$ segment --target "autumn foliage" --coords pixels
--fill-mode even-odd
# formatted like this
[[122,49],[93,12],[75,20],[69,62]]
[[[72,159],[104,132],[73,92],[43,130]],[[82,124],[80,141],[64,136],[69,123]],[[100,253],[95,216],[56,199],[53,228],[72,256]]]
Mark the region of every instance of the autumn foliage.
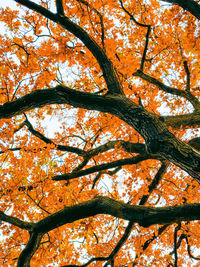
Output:
[[1,238],[0,253],[0,266],[128,266],[200,266],[200,232],[199,228],[200,212],[200,152],[190,140],[199,136],[200,110],[200,12],[199,1],[119,0],[40,0],[36,1],[22,0],[15,0],[0,4],[1,8],[0,24],[1,28],[0,39],[0,177],[0,234]]

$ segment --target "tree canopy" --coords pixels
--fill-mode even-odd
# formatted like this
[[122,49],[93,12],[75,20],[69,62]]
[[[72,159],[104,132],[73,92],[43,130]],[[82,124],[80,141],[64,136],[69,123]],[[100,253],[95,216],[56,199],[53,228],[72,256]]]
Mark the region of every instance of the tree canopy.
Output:
[[121,0],[40,0],[36,1],[22,0],[13,0],[1,6],[0,26],[2,30],[0,34],[0,123],[1,127],[0,138],[0,198],[1,241],[0,258],[0,266],[128,266],[199,266],[200,220],[200,146],[199,137],[200,107],[200,1],[188,0],[133,0],[129,1]]

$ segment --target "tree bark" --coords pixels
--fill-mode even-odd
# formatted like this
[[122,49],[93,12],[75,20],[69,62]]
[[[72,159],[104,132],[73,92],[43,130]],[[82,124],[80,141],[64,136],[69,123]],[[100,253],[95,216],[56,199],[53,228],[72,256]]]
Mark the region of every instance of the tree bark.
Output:
[[200,20],[200,6],[196,1],[192,0],[162,0],[162,1],[177,5],[183,8],[183,9],[188,11],[198,19]]
[[89,93],[85,93],[70,89],[70,88],[62,86],[56,86],[58,87],[44,90],[38,90],[24,96],[25,97],[20,98],[15,101],[6,103],[0,107],[0,118],[8,118],[22,113],[29,110],[51,104],[68,104],[76,107],[108,113],[116,116],[132,127],[144,138],[146,145],[146,151],[151,154],[158,154],[164,159],[168,160],[187,172],[194,178],[200,182],[200,153],[187,144],[176,138],[168,129],[166,125],[159,116],[148,111],[139,105],[133,102],[123,95],[107,95],[101,96]]

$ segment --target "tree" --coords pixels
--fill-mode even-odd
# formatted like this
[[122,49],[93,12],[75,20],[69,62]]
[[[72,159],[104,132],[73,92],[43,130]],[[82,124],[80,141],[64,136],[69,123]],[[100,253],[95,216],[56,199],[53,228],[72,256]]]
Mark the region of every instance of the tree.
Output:
[[[1,104],[0,108],[1,128],[0,158],[1,162],[1,209],[0,213],[1,231],[4,237],[1,243],[0,261],[2,266],[106,266],[181,266],[185,263],[189,266],[199,266],[198,252],[200,239],[199,225],[200,215],[199,193],[200,170],[199,133],[200,111],[200,60],[200,7],[197,1],[190,0],[162,1],[155,0],[109,1],[62,0],[46,1],[12,0],[17,6],[1,8],[1,18],[5,31],[1,35]],[[48,128],[50,119],[54,127]]]

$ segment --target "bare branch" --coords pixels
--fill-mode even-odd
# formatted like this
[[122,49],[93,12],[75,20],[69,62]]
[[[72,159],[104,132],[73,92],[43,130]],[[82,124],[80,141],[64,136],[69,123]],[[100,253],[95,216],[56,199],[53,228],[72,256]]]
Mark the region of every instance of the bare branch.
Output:
[[34,129],[32,125],[26,115],[26,120],[24,124],[26,125],[28,129],[33,135],[37,137],[41,140],[47,144],[51,144],[55,145],[56,149],[61,151],[72,152],[77,154],[81,156],[85,156],[85,154],[86,154],[84,150],[74,147],[56,144],[50,139],[46,137],[38,131]]
[[183,62],[185,71],[186,72],[187,84],[186,90],[189,91],[190,91],[190,72],[188,66],[187,61],[185,61]]
[[134,223],[135,222],[131,221],[128,224],[128,225],[125,230],[123,235],[120,239],[115,247],[109,256],[109,259],[114,259],[112,258],[116,257],[117,254],[121,248],[128,238],[132,230]]
[[73,173],[75,173],[79,171],[84,168],[87,164],[89,160],[89,158],[85,158],[72,172]]
[[43,233],[34,233],[36,232],[32,233],[31,232],[29,240],[26,246],[23,250],[18,259],[17,267],[30,267],[30,261],[34,254],[38,248],[40,244],[40,242],[43,236]]
[[151,31],[151,26],[146,24],[140,23],[136,20],[132,14],[125,8],[122,1],[121,0],[119,1],[120,3],[122,8],[125,12],[136,25],[147,28],[146,38],[145,43],[145,45],[141,61],[140,70],[143,71],[144,67],[144,63],[146,59],[146,56],[148,48],[149,38]]
[[139,26],[148,28],[149,25],[144,24],[137,21],[134,17],[124,6],[123,2],[121,0],[119,1],[122,8],[127,15],[128,13],[128,15],[132,21],[134,21],[135,24]]
[[187,245],[187,248],[188,254],[192,259],[197,260],[199,261],[200,259],[200,257],[197,257],[192,255],[190,246],[189,241],[187,236],[185,236],[186,241]]
[[32,223],[29,223],[21,220],[15,217],[11,216],[5,214],[4,212],[0,211],[0,220],[1,220],[16,226],[22,229],[24,229],[30,231],[32,229],[33,225]]
[[139,223],[142,227],[148,227],[154,224],[166,224],[178,222],[183,221],[187,221],[200,220],[200,203],[190,204],[186,204],[178,206],[164,207],[150,207],[134,205],[129,205],[122,202],[111,199],[111,198],[100,196],[85,202],[72,206],[66,207],[58,212],[49,216],[34,224],[33,231],[39,233],[45,233],[65,224],[73,222],[77,220],[97,215],[98,214],[108,214],[113,216],[117,218],[121,218],[126,220]]
[[131,158],[129,158],[118,160],[111,162],[95,166],[91,167],[87,169],[81,170],[77,172],[75,172],[59,175],[53,176],[52,179],[56,181],[67,180],[73,179],[76,178],[93,173],[112,168],[119,167],[125,165],[136,164],[144,160],[146,160],[150,158],[150,156],[148,155],[141,155]]
[[[192,255],[190,246],[187,234],[183,233],[182,233],[179,238],[176,245],[176,250],[180,247],[182,240],[183,242],[184,238],[187,244],[187,249],[189,257],[195,260],[198,260],[199,262],[200,258],[200,257],[196,257]],[[169,254],[171,255],[175,253],[175,247],[174,250]]]
[[9,148],[3,151],[0,151],[0,155],[1,154],[5,153],[9,151],[14,151],[12,152],[17,151],[18,151],[22,149],[23,148],[20,147],[16,148]]
[[154,233],[151,239],[147,240],[142,247],[143,249],[143,251],[145,251],[153,241],[163,233],[167,228],[170,224],[166,224],[158,228],[158,233],[156,234]]
[[39,13],[45,17],[58,24],[73,34],[82,41],[94,56],[99,64],[99,65],[102,70],[105,81],[108,89],[111,94],[124,94],[116,73],[112,63],[108,58],[104,51],[86,31],[78,25],[70,20],[68,17],[55,14],[43,7],[31,1],[27,0],[15,0],[16,2],[21,4],[26,7]]
[[[143,195],[139,203],[139,205],[144,205],[147,203],[148,199],[153,191],[157,186],[162,178],[167,169],[169,164],[167,162],[163,162],[161,166],[151,183],[148,187],[148,195]],[[120,239],[112,252],[109,257],[115,257],[118,252],[124,243],[125,243],[129,236],[132,230],[134,223],[135,222],[130,221],[121,239]],[[148,247],[150,245],[151,241],[152,240],[152,241],[157,237],[154,233],[155,238],[154,239],[151,239],[148,243]],[[143,250],[144,251],[147,247],[145,249],[145,245],[144,243]],[[136,260],[139,256],[140,255],[136,255]],[[162,231],[161,232],[162,234]]]
[[174,267],[177,267],[178,265],[178,259],[177,248],[178,250],[177,241],[177,234],[181,227],[181,226],[180,222],[176,227],[174,231],[174,254],[175,258],[174,263]]
[[121,171],[121,165],[120,167],[116,167],[113,171],[100,171],[95,178],[93,182],[92,190],[94,188],[97,182],[103,174],[107,174],[112,176],[112,175],[116,174],[120,169]]
[[64,16],[64,15],[63,0],[56,0],[56,4],[57,14],[62,15],[60,16]]
[[145,45],[142,58],[140,68],[141,71],[143,71],[144,67],[144,63],[146,59],[146,56],[148,48],[149,38],[151,31],[151,26],[149,25],[147,25],[148,27],[146,35],[146,38]]
[[150,76],[147,74],[146,74],[140,70],[137,70],[134,74],[133,72],[133,76],[139,77],[146,81],[147,81],[152,84],[156,85],[158,88],[167,93],[178,96],[183,97],[189,101],[193,106],[195,110],[199,110],[200,108],[200,103],[198,99],[188,90],[186,91],[171,87],[166,85],[155,78]]
[[166,162],[163,162],[161,166],[155,176],[151,183],[148,187],[148,193],[147,195],[143,195],[143,196],[140,201],[139,204],[140,205],[145,205],[147,202],[150,196],[153,191],[158,185],[166,171],[169,165],[169,163],[165,161]]

